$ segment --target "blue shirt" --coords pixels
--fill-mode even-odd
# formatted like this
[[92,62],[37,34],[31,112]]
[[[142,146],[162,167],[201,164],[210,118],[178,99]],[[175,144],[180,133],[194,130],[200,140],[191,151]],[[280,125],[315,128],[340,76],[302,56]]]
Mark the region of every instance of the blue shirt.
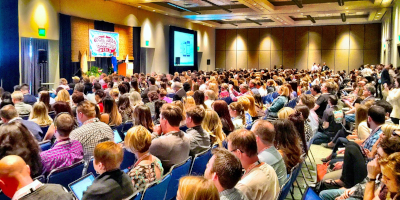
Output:
[[115,56],[112,56],[111,60],[112,62],[114,72],[117,72],[117,68],[118,64],[117,59]]
[[371,133],[371,134],[364,142],[363,146],[364,148],[369,150],[370,151],[371,151],[373,146],[379,138],[382,133],[381,127],[379,127],[376,131]]
[[272,146],[267,149],[264,150],[258,154],[258,157],[260,161],[266,163],[272,167],[275,171],[277,175],[279,181],[279,185],[282,186],[285,182],[287,178],[287,173],[286,166],[283,159],[281,155],[278,151],[274,146]]

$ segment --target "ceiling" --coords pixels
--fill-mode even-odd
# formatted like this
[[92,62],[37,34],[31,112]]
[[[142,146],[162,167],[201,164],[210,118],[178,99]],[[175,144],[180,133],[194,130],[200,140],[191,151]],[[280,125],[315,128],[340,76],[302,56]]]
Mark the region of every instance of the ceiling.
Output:
[[110,0],[112,1],[171,16],[185,18],[197,23],[216,28],[222,28],[226,29],[233,28],[281,27],[290,26],[330,25],[349,24],[380,23],[383,17],[391,6],[394,0]]

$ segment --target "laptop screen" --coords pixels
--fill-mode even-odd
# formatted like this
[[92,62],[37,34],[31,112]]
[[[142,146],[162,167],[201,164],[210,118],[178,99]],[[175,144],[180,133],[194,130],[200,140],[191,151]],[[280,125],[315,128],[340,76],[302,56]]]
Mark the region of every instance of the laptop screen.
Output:
[[112,131],[114,132],[114,142],[118,144],[118,143],[122,142],[122,139],[117,130]]
[[74,194],[78,200],[81,200],[83,196],[83,192],[85,192],[89,186],[91,186],[93,182],[95,179],[94,175],[91,173],[90,173],[85,176],[70,184],[69,186],[71,190]]

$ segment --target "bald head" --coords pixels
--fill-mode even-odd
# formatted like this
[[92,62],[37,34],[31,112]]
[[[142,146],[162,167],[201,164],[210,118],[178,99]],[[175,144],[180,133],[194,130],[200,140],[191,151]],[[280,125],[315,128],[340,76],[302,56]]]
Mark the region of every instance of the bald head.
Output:
[[251,130],[253,133],[261,139],[262,143],[267,144],[273,144],[275,137],[275,131],[274,127],[269,121],[265,120],[257,120],[257,121],[253,126]]
[[0,187],[4,193],[6,195],[11,198],[13,197],[16,191],[25,186],[33,182],[32,178],[30,176],[30,168],[21,157],[14,155],[9,155],[0,160]]

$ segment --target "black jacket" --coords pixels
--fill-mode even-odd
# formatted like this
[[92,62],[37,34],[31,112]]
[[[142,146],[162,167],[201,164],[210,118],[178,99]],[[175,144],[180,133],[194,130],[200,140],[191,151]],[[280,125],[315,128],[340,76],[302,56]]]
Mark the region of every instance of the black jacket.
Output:
[[389,72],[387,69],[383,69],[381,75],[381,84],[384,85],[382,84],[387,83],[389,85],[391,84]]

